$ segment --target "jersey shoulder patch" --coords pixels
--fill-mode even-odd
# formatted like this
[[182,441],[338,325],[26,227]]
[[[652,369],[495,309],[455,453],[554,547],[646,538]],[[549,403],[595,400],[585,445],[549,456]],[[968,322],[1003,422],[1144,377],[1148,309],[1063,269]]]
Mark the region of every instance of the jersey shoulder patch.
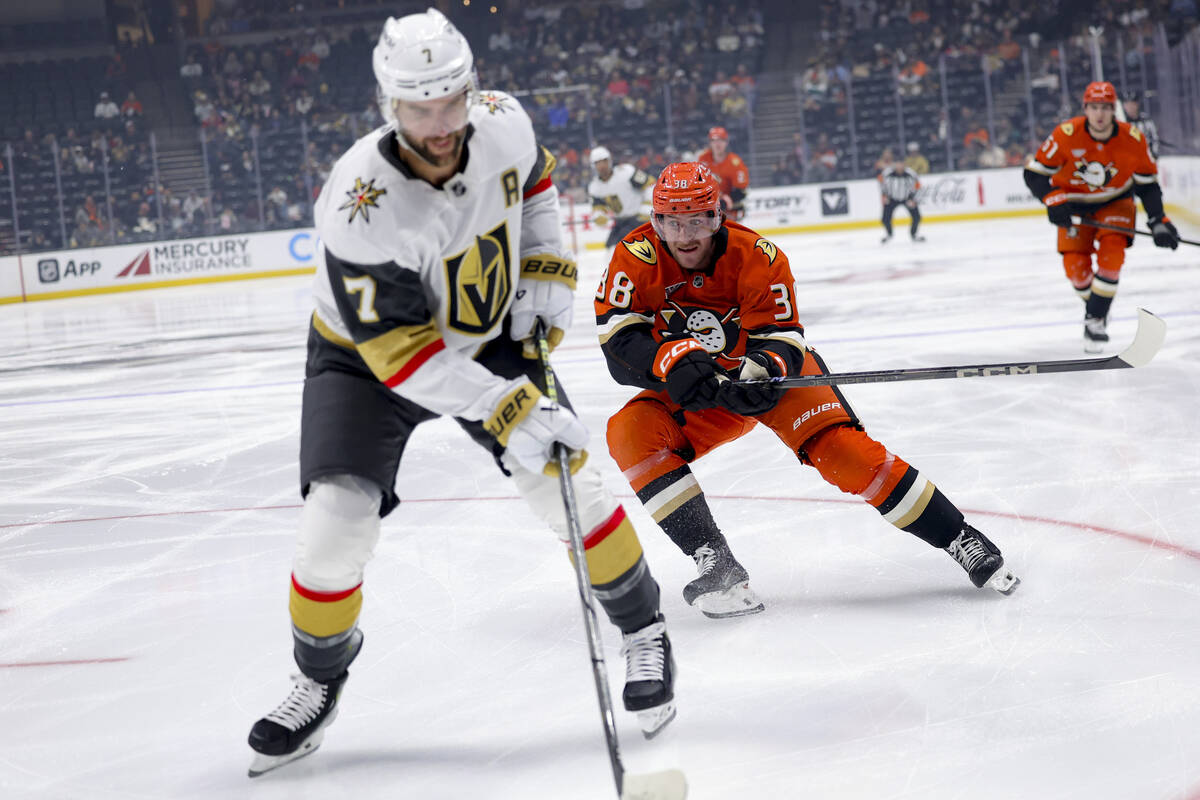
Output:
[[626,250],[641,261],[652,266],[657,263],[657,253],[653,243],[649,241],[646,237],[643,236],[632,241],[623,241],[622,243]]
[[1066,121],[1061,124],[1060,128],[1066,136],[1071,136],[1075,133],[1075,128],[1074,123],[1070,121]]
[[1128,128],[1129,133],[1132,138],[1137,141],[1142,141],[1142,136],[1141,131],[1135,126],[1131,124]]
[[767,256],[769,264],[773,264],[778,254],[778,250],[775,244],[764,238],[760,238],[755,242],[754,247],[762,251]]

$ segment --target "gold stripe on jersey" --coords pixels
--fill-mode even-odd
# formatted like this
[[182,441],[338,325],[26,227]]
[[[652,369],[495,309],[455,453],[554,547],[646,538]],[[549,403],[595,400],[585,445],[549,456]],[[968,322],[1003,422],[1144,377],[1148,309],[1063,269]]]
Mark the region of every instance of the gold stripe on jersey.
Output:
[[386,381],[403,370],[410,360],[428,346],[442,338],[435,324],[432,320],[424,324],[398,327],[358,344],[357,350],[372,372],[382,381]]
[[605,344],[621,330],[631,325],[653,325],[653,318],[637,314],[631,313],[614,317],[598,327],[598,335],[601,345]]
[[1036,173],[1048,176],[1053,176],[1058,171],[1057,168],[1049,167],[1036,160],[1031,158],[1025,168]]
[[556,158],[549,150],[542,145],[538,145],[538,152],[532,169],[523,187],[523,193],[527,194],[532,189],[540,183],[550,177],[556,166]]
[[535,280],[559,282],[567,286],[570,290],[574,291],[577,285],[578,271],[576,263],[571,260],[544,254],[524,257],[521,261],[520,277]]
[[761,334],[751,334],[747,336],[748,340],[777,341],[796,348],[802,353],[806,353],[808,350],[806,341],[803,336],[797,331],[772,331],[772,332]]
[[362,604],[362,595],[361,588],[357,588],[349,595],[331,602],[305,597],[293,586],[290,591],[289,609],[293,624],[302,631],[316,637],[330,637],[346,631],[353,627],[360,613]]
[[334,331],[314,310],[312,317],[312,322],[313,326],[320,335],[331,343],[346,349],[354,350],[356,347],[355,343],[350,339],[343,337]]
[[542,393],[531,381],[517,387],[503,397],[490,417],[484,423],[484,428],[503,446],[507,447],[507,442],[512,431],[535,407]]

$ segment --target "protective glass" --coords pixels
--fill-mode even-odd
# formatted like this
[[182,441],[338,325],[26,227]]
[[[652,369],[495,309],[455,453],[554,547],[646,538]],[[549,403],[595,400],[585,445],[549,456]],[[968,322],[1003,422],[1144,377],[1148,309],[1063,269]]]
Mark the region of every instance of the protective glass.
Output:
[[389,99],[392,112],[406,136],[416,139],[445,136],[461,129],[467,124],[469,111],[469,92],[465,90],[460,94],[453,97],[426,101],[406,101],[393,98]]
[[719,229],[721,221],[718,215],[701,212],[696,214],[680,215],[673,214],[669,215],[658,214],[654,216],[654,226],[661,237],[669,241],[693,241],[711,236]]

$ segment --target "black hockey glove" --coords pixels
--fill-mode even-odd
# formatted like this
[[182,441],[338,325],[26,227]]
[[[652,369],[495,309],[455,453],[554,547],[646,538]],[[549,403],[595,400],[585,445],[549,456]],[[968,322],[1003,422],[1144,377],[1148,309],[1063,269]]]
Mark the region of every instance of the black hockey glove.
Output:
[[1046,206],[1049,221],[1056,226],[1068,228],[1073,225],[1071,217],[1072,210],[1071,205],[1067,200],[1066,192],[1060,189],[1055,189],[1042,198]]
[[1149,223],[1155,245],[1162,248],[1176,249],[1180,241],[1180,236],[1177,229],[1165,215],[1161,217],[1150,219]]
[[[781,386],[772,384],[748,385],[731,383],[723,386],[717,400],[721,406],[737,414],[745,416],[754,416],[771,410],[777,405],[786,390]],[[778,361],[763,351],[746,354],[739,376],[740,380],[748,380],[782,376],[784,372]]]
[[665,381],[667,392],[671,400],[686,410],[700,410],[715,407],[717,394],[720,383],[729,380],[720,371],[710,355],[700,344],[690,337],[664,342],[660,347],[655,359],[654,373]]

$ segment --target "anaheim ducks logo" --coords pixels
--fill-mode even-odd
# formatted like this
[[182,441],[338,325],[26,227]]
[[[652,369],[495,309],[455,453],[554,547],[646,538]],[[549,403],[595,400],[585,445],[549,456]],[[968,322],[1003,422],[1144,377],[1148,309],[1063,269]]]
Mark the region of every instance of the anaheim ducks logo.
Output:
[[669,308],[664,308],[661,313],[667,327],[667,335],[689,335],[702,345],[707,352],[716,355],[723,353],[738,343],[740,332],[738,307],[733,307],[720,316],[711,309],[696,307],[684,307],[668,300]]
[[763,251],[772,265],[777,256],[778,252],[776,245],[764,238],[760,238],[755,242],[755,247]]
[[644,236],[631,242],[622,242],[628,251],[640,260],[651,265],[656,264],[657,260],[657,256],[655,246]]
[[1079,179],[1091,189],[1097,189],[1103,187],[1118,171],[1116,167],[1111,164],[1106,165],[1099,162],[1080,159],[1075,162],[1074,177]]
[[490,114],[504,113],[510,110],[509,101],[508,97],[492,92],[484,92],[479,95],[479,104],[484,106]]
[[369,222],[369,208],[378,208],[377,198],[386,194],[386,189],[374,187],[375,178],[365,183],[361,179],[356,177],[353,189],[346,192],[348,200],[340,206],[338,210],[350,210],[349,222],[353,222],[356,215],[360,213],[365,222]]
[[451,328],[469,334],[482,334],[491,330],[500,319],[507,308],[511,290],[511,264],[506,222],[502,223],[488,233],[477,237],[474,244],[469,249],[444,260],[449,300],[447,324]]

